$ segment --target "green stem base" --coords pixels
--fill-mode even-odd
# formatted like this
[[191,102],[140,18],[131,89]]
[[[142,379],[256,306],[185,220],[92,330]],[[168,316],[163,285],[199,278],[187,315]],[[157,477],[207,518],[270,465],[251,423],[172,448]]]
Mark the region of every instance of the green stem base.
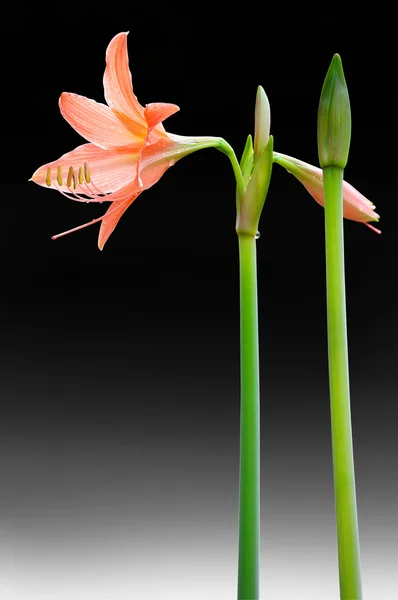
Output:
[[259,364],[256,254],[256,239],[252,236],[239,233],[240,297],[241,369],[241,405],[240,428],[240,460],[239,537],[238,594],[238,600],[259,600],[259,548],[260,526],[260,420],[259,397]]
[[346,312],[344,258],[343,217],[343,204],[342,193],[343,169],[336,167],[327,167],[323,171],[325,202],[325,226],[328,338],[329,375],[332,441],[338,556],[341,600],[362,600],[359,546],[352,436],[351,423]]

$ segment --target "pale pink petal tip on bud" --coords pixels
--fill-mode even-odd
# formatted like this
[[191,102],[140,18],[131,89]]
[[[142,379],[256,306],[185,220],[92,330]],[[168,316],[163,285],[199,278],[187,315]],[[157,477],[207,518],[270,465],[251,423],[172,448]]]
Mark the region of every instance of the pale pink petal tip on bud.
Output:
[[[324,206],[323,174],[322,169],[289,156],[274,152],[274,161],[283,166],[286,170],[297,178],[312,196],[319,205]],[[378,234],[382,232],[368,223],[373,221],[378,222],[380,217],[374,210],[376,206],[364,196],[348,182],[343,181],[343,217],[349,220],[363,223]]]

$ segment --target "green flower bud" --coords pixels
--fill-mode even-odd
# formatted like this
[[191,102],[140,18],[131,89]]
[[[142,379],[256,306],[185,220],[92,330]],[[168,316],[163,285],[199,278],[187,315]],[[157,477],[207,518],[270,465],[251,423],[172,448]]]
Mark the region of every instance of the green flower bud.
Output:
[[349,96],[344,76],[341,59],[339,55],[335,54],[326,75],[321,94],[318,112],[318,148],[319,162],[321,167],[335,166],[344,169],[346,165],[348,158],[351,134],[351,116]]
[[250,134],[247,139],[240,163],[243,183],[243,189],[237,193],[237,212],[236,231],[240,234],[250,235],[256,237],[259,221],[267,194],[270,181],[273,162],[273,138],[269,135],[270,127],[270,107],[268,99],[262,87],[257,88],[255,111],[254,145]]

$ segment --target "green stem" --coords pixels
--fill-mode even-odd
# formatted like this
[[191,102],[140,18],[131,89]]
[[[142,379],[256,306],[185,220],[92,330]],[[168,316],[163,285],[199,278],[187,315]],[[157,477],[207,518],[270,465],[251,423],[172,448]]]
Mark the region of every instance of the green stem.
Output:
[[351,421],[346,317],[343,224],[343,203],[342,194],[343,172],[341,168],[331,166],[323,169],[323,177],[325,200],[325,230],[328,331],[329,378],[330,390],[331,422],[336,518],[340,588],[340,600],[362,600],[361,585],[359,543]]
[[[189,136],[181,136],[174,134],[168,134],[171,139],[181,144],[178,154],[179,159],[194,152],[208,148],[214,148],[227,155],[231,163],[235,176],[237,187],[237,197],[243,192],[244,186],[243,177],[240,166],[233,149],[227,141],[220,137],[208,137],[201,136],[197,137]],[[172,158],[172,153],[168,155]]]
[[238,600],[259,600],[259,545],[260,523],[260,430],[259,407],[259,361],[258,338],[257,282],[256,263],[256,241],[254,237],[244,234],[238,234],[239,248],[240,282],[241,388],[240,445],[240,483],[239,506],[239,554],[238,577]]
[[234,173],[236,181],[237,187],[237,197],[239,198],[244,189],[244,185],[242,173],[241,168],[238,161],[235,153],[233,149],[223,138],[219,138],[219,143],[217,147],[220,151],[227,155],[230,160]]

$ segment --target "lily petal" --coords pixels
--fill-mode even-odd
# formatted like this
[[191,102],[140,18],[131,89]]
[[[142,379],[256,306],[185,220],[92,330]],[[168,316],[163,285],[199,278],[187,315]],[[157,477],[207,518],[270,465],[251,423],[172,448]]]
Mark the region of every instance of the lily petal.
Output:
[[111,205],[101,220],[101,225],[98,240],[98,246],[101,251],[114,230],[120,219],[124,213],[139,195],[142,192],[136,190],[129,198],[121,202],[112,203]]
[[62,93],[59,101],[59,105],[61,113],[68,123],[81,135],[88,141],[104,149],[126,145],[141,146],[144,139],[136,135],[126,127],[109,107],[86,97],[71,93]]
[[[145,188],[150,187],[153,183],[148,184],[147,176],[148,177],[147,167],[151,167],[154,173],[155,167],[158,163],[162,165],[163,170],[158,178],[154,180],[154,184],[159,178],[169,167],[174,165],[176,161],[182,158],[183,145],[170,139],[171,138],[167,137],[161,137],[152,143],[148,144],[141,149],[138,160],[137,171],[137,183]],[[143,179],[143,172],[145,175],[145,179]],[[192,152],[192,145],[189,146]]]
[[142,164],[140,178],[143,186],[139,188],[137,180],[130,188],[130,197],[126,197],[121,201],[116,193],[116,203],[112,203],[102,220],[98,241],[98,247],[102,250],[106,242],[109,238],[124,213],[135,200],[141,192],[150,188],[160,179],[170,166],[174,164],[167,155],[165,157],[160,150],[165,144],[159,144],[157,150],[153,148],[154,145],[148,146],[143,150]]
[[[78,177],[80,172],[84,175],[84,187],[90,189],[94,186],[104,193],[114,192],[122,188],[135,178],[138,153],[127,146],[110,150],[105,150],[89,143],[82,145],[63,155],[59,159],[43,165],[35,171],[31,179],[39,185],[52,188],[69,193],[73,191],[72,181],[67,182],[70,177],[70,167]],[[84,193],[84,189],[79,186],[78,193]],[[88,173],[90,181],[88,187],[86,179]]]
[[110,108],[139,136],[145,137],[146,127],[147,126],[144,114],[144,109],[139,103],[133,92],[132,80],[129,68],[129,63],[127,47],[127,33],[123,32],[116,35],[109,44],[106,53],[106,67],[103,78],[104,92],[106,101]]
[[149,129],[153,128],[172,115],[179,111],[180,109],[177,105],[173,104],[163,103],[151,103],[146,106],[144,110]]

